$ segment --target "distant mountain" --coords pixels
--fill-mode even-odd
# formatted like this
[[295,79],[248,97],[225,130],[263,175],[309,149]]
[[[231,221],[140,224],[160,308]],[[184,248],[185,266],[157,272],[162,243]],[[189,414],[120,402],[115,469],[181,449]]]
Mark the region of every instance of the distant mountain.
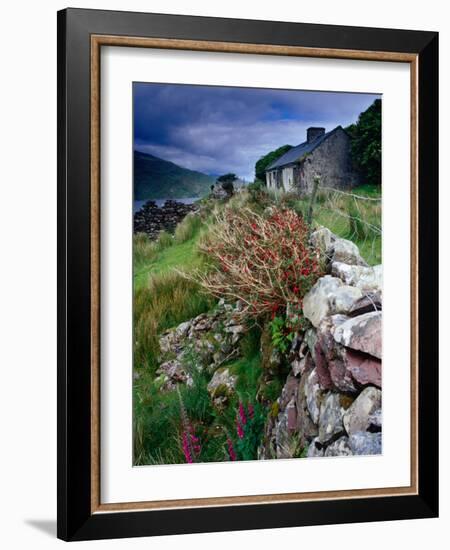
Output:
[[167,198],[173,199],[191,197],[201,197],[208,193],[212,184],[214,184],[214,178],[203,173],[187,169],[169,161],[164,160],[153,155],[135,151],[134,154],[134,200],[141,200]]

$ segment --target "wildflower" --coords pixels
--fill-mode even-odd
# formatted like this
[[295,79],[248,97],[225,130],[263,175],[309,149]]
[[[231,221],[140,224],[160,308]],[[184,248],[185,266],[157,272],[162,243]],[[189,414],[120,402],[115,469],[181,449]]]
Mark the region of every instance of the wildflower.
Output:
[[242,426],[240,422],[238,417],[236,417],[236,428],[237,434],[240,439],[243,439],[244,437],[244,431]]
[[227,441],[228,453],[231,461],[236,461],[236,454],[234,449],[233,444],[230,438],[228,438]]
[[243,402],[239,402],[239,417],[241,422],[243,426],[245,426],[247,422],[247,420],[243,404],[241,403]]
[[188,434],[185,432],[183,432],[182,441],[182,446],[184,455],[187,463],[193,463],[193,461],[190,449],[189,438]]

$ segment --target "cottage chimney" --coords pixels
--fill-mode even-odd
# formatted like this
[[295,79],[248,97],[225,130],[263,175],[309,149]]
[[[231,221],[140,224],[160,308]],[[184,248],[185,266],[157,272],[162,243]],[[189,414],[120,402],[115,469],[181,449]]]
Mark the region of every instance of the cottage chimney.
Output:
[[309,143],[313,141],[317,138],[325,134],[325,128],[321,127],[309,127],[307,130],[307,142]]

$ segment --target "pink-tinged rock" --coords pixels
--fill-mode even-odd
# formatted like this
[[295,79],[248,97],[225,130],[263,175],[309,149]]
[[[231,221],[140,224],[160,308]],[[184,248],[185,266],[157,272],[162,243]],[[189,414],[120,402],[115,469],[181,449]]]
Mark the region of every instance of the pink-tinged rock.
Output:
[[346,349],[346,355],[347,369],[355,381],[359,384],[364,386],[370,384],[381,388],[382,384],[382,365],[381,361],[370,356],[348,349]]
[[333,385],[328,368],[328,364],[325,355],[319,342],[317,342],[315,346],[315,354],[314,352],[316,369],[319,382],[321,389],[332,389]]
[[345,352],[345,348],[336,342],[333,335],[336,329],[348,320],[348,317],[341,315],[335,315],[324,319],[317,330],[317,342],[322,352],[322,356],[316,349],[316,364],[318,364],[318,372],[321,382],[322,387],[329,389],[335,388],[344,392],[353,392],[357,391],[354,381],[346,366],[346,362],[342,356]]
[[[337,356],[333,359],[328,362],[328,368],[332,382],[337,389],[344,392],[354,393],[358,391],[357,387],[348,368],[348,365],[345,359],[341,356]],[[343,355],[345,356],[345,351]]]
[[382,312],[370,312],[350,319],[337,327],[334,332],[334,337],[335,341],[354,350],[360,351],[381,359],[382,353]]
[[295,377],[291,372],[287,377],[285,384],[282,389],[280,397],[279,405],[281,410],[284,410],[287,406],[293,397],[295,399],[297,395],[299,383],[299,379]]

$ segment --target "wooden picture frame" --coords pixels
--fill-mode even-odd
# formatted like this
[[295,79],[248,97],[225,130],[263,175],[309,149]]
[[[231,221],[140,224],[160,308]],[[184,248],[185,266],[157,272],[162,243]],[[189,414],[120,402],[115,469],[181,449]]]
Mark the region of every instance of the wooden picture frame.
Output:
[[[437,284],[438,238],[438,34],[430,32],[351,27],[76,9],[66,9],[58,14],[58,538],[76,540],[265,528],[434,517],[438,515],[438,378],[437,343],[438,295]],[[411,486],[398,488],[230,497],[136,503],[104,504],[100,503],[100,378],[99,374],[100,270],[100,49],[108,45],[144,48],[262,54],[319,58],[355,59],[409,63],[411,68],[411,302],[412,306],[411,331]]]

